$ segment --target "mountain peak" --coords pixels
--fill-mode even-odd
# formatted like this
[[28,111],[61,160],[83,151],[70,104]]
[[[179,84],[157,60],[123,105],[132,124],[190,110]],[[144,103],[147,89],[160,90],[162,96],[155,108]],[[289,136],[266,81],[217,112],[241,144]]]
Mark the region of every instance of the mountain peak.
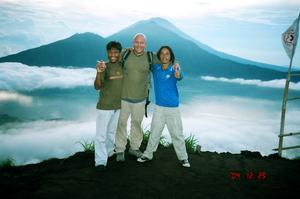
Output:
[[68,38],[88,38],[86,37],[91,38],[102,38],[103,40],[103,37],[97,34],[89,32],[85,32],[83,33],[76,33],[74,34],[70,37]]
[[0,62],[19,62],[27,65],[34,66],[60,66],[64,67],[69,66],[86,67],[90,67],[94,66],[95,62],[100,57],[106,57],[106,53],[103,47],[106,45],[106,40],[102,37],[94,33],[86,32],[84,33],[77,33],[65,39],[59,40],[55,42],[31,49],[12,55],[0,58]]
[[163,18],[157,17],[153,18],[150,18],[149,21],[151,21],[155,22],[160,25],[168,26],[172,26],[175,27],[171,22]]
[[142,24],[143,23],[155,22],[159,24],[163,23],[167,24],[172,25],[172,23],[165,19],[160,17],[155,17],[148,19],[137,22]]
[[156,17],[152,18],[144,20],[139,21],[135,23],[131,26],[130,27],[142,26],[146,25],[153,24],[166,28],[175,28],[177,29],[171,22],[165,19],[159,17]]

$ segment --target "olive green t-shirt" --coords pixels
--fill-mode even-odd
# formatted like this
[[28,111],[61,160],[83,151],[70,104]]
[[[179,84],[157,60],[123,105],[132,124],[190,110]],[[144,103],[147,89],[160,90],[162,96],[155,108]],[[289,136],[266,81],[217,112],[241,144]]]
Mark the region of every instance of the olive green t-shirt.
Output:
[[[123,80],[122,97],[123,100],[134,102],[139,102],[144,100],[147,98],[150,79],[150,67],[147,54],[145,51],[144,54],[138,56],[132,51],[129,55],[124,64],[124,76]],[[155,53],[153,53],[153,63],[159,63],[159,62]]]
[[121,63],[117,62],[118,63],[106,63],[107,68],[104,72],[100,74],[101,88],[100,86],[99,99],[97,105],[97,109],[108,110],[113,110],[120,109],[121,107],[121,95],[122,87],[123,75],[123,71]]

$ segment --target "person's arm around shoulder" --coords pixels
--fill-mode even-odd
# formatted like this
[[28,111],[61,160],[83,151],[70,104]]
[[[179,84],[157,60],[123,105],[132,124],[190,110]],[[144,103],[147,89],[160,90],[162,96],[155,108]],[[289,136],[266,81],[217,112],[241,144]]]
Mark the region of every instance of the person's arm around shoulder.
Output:
[[101,89],[103,85],[104,75],[106,67],[106,65],[104,61],[102,59],[101,61],[97,63],[96,68],[97,72],[96,77],[94,81],[94,87],[96,90],[100,90]]
[[160,64],[161,63],[160,60],[159,60],[156,52],[152,52],[153,56],[152,64]]
[[154,70],[157,66],[157,64],[153,63],[152,63],[150,67],[150,72],[153,74],[155,70]]

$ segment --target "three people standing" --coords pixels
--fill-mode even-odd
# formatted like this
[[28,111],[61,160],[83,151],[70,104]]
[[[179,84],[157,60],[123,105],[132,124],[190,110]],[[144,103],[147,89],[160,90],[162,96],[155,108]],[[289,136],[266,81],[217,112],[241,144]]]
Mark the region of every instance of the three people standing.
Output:
[[[104,123],[99,127],[107,136],[107,142],[99,137],[98,128],[99,121],[96,125],[95,154],[95,166],[104,165],[105,168],[108,156],[112,154],[111,149],[112,139],[107,135],[112,135],[111,130],[116,129],[115,140],[116,161],[121,162],[125,162],[125,152],[127,141],[127,121],[131,116],[130,143],[129,154],[137,157],[139,162],[143,162],[151,160],[155,151],[156,151],[161,133],[166,124],[171,136],[178,159],[181,161],[182,166],[189,167],[190,165],[188,161],[182,129],[182,124],[179,109],[178,110],[179,102],[178,91],[176,85],[177,81],[183,79],[178,65],[174,67],[175,57],[171,49],[167,46],[161,47],[158,53],[158,58],[154,53],[150,64],[148,54],[145,50],[147,44],[145,34],[139,33],[133,37],[133,48],[122,52],[119,56],[119,60],[114,63],[119,66],[114,68],[122,69],[117,77],[108,75],[104,76],[102,85],[105,86],[105,79],[110,87],[112,93],[118,93],[120,108],[121,106],[117,126],[115,117],[118,117],[118,107],[109,107],[113,113],[110,117],[98,115],[99,117],[110,118],[109,122]],[[140,151],[140,146],[142,142],[143,136],[141,125],[145,112],[145,105],[150,84],[150,70],[153,74],[156,99],[156,104],[151,125],[151,133],[145,154]],[[99,68],[99,73],[103,73],[110,70],[112,60],[108,50],[108,56],[110,61],[107,66],[103,63],[97,65],[97,71]],[[101,76],[97,73],[95,81],[101,82]],[[106,161],[99,161],[101,155],[106,155]],[[99,103],[101,104],[101,100],[105,101],[105,94],[100,95],[100,99]],[[104,141],[107,145],[107,153],[103,152]],[[118,83],[118,88],[114,87],[110,83],[113,79],[115,87]],[[95,82],[95,88],[100,88]],[[108,96],[115,94],[107,93]],[[124,60],[124,55],[127,56]],[[105,93],[105,90],[100,92]]]

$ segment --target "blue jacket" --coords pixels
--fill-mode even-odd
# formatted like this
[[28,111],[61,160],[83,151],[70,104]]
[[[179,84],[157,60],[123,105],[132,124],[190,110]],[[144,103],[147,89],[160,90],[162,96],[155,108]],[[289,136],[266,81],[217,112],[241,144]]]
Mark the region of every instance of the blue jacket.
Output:
[[172,64],[170,64],[166,70],[162,70],[162,64],[153,64],[151,68],[153,76],[155,94],[156,104],[157,105],[165,107],[178,107],[179,105],[179,96],[177,86],[177,81],[182,79],[183,78],[182,71],[181,73],[181,77],[178,79],[174,77],[175,69],[172,68]]

